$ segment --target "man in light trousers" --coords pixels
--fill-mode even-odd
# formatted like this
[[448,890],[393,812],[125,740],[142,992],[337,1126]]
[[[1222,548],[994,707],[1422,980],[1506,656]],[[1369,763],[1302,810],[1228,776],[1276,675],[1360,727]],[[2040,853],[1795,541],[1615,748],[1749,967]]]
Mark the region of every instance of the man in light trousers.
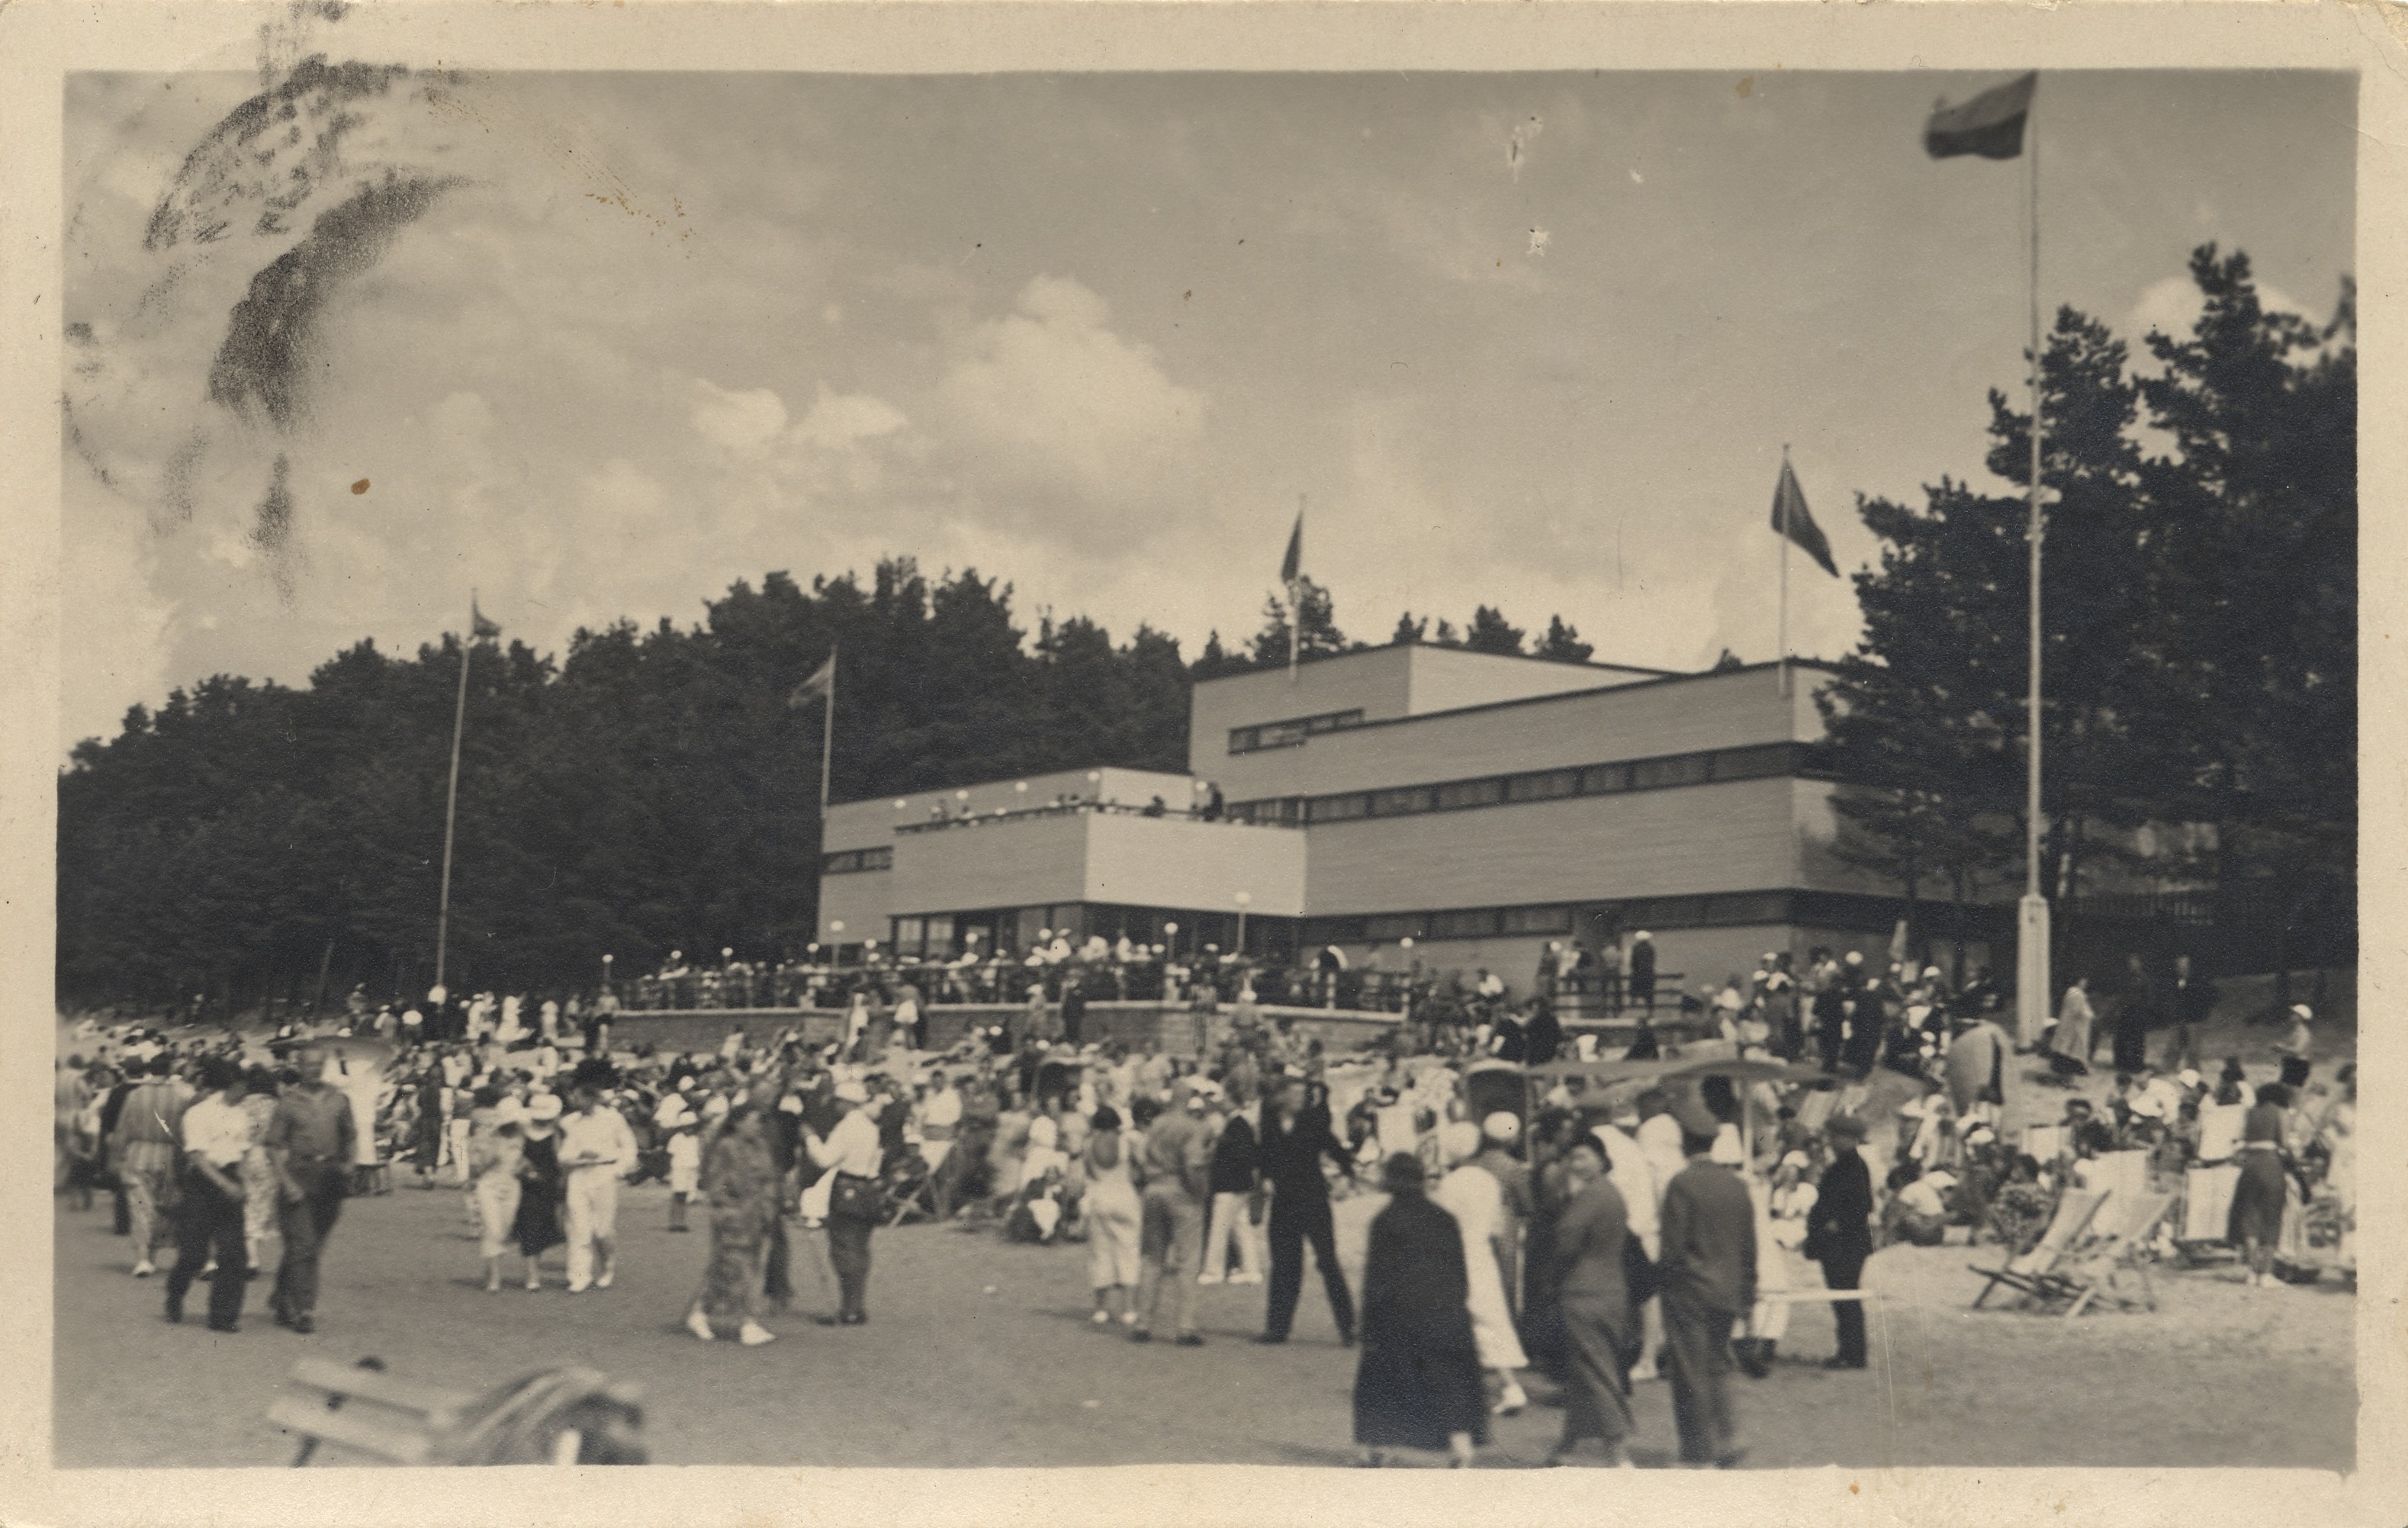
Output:
[[638,1145],[623,1115],[603,1103],[602,1093],[613,1079],[607,1062],[592,1060],[579,1063],[570,1082],[575,1110],[561,1120],[560,1160],[565,1173],[565,1230],[567,1241],[568,1293],[580,1293],[591,1288],[609,1289],[615,1274],[615,1222],[620,1181],[634,1164]]

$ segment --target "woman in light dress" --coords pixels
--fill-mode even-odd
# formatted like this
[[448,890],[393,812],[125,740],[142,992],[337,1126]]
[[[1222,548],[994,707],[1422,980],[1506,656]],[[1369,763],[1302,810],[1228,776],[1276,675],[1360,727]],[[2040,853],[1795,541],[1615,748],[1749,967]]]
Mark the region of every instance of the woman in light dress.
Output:
[[1515,1373],[1528,1362],[1517,1336],[1503,1281],[1500,1242],[1508,1227],[1502,1188],[1495,1175],[1470,1161],[1481,1148],[1481,1127],[1466,1120],[1447,1124],[1438,1134],[1450,1169],[1430,1199],[1454,1216],[1464,1246],[1468,1280],[1468,1304],[1482,1367],[1496,1373],[1501,1393],[1496,1408],[1498,1415],[1516,1415],[1528,1401]]
[[1089,1278],[1096,1301],[1091,1320],[1101,1326],[1115,1319],[1133,1327],[1137,1316],[1129,1301],[1139,1279],[1141,1201],[1129,1172],[1129,1144],[1123,1137],[1119,1112],[1106,1104],[1096,1110],[1082,1157],[1085,1179],[1082,1214],[1088,1233]]
[[522,1193],[521,1170],[526,1154],[523,1132],[526,1114],[516,1099],[490,1087],[477,1091],[466,1166],[470,1181],[469,1195],[477,1212],[480,1251],[485,1266],[487,1292],[498,1292],[502,1287],[502,1260],[511,1249]]
[[250,1146],[239,1164],[238,1174],[245,1191],[245,1234],[249,1266],[255,1270],[262,1266],[261,1247],[265,1236],[276,1230],[279,1181],[263,1142],[268,1120],[274,1113],[280,1090],[274,1074],[263,1065],[249,1068],[241,1107],[251,1122]]
[[2076,1074],[2086,1074],[2093,1044],[2094,1012],[2088,997],[2088,978],[2085,976],[2076,979],[2066,990],[2056,1029],[2048,1043],[2050,1050],[2074,1065]]

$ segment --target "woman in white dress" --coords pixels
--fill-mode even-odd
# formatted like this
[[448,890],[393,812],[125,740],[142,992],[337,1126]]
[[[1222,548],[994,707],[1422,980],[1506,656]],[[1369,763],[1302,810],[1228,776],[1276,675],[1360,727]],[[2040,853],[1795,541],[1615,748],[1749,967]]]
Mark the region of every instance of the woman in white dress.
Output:
[[1528,1362],[1517,1337],[1503,1282],[1499,1244],[1508,1225],[1501,1185],[1496,1175],[1469,1161],[1481,1148],[1481,1127],[1467,1121],[1448,1123],[1438,1134],[1450,1169],[1430,1199],[1453,1215],[1463,1241],[1468,1276],[1468,1303],[1481,1365],[1496,1373],[1500,1383],[1498,1415],[1516,1415],[1528,1401],[1514,1374]]
[[1096,1111],[1082,1157],[1085,1180],[1082,1215],[1088,1232],[1089,1276],[1096,1304],[1092,1320],[1101,1326],[1116,1319],[1125,1325],[1135,1325],[1136,1314],[1128,1303],[1140,1275],[1140,1237],[1142,1203],[1129,1172],[1129,1144],[1122,1137],[1120,1115],[1107,1104]]

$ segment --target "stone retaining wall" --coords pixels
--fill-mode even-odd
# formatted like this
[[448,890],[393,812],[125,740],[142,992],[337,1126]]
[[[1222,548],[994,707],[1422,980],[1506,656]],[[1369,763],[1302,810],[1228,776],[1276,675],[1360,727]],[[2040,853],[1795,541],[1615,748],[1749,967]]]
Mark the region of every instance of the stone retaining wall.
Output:
[[[841,1038],[845,1017],[843,1011],[820,1009],[729,1009],[621,1013],[612,1023],[613,1047],[647,1045],[665,1050],[716,1049],[731,1030],[742,1028],[756,1044],[789,1027],[799,1028],[806,1045],[820,1045]],[[1103,1043],[1118,1042],[1136,1051],[1150,1044],[1173,1056],[1195,1056],[1200,1048],[1197,1016],[1185,1006],[1153,1002],[1093,1002],[1086,1008],[1080,1039]],[[1342,1056],[1394,1030],[1400,1021],[1395,1014],[1267,1006],[1258,1009],[1266,1022],[1287,1019],[1297,1033],[1321,1041],[1327,1053]],[[1026,1011],[1022,1004],[935,1004],[924,1009],[932,1047],[948,1050],[975,1027],[1016,1026]],[[1231,1009],[1226,1005],[1205,1016],[1204,1045],[1216,1045],[1230,1030]]]

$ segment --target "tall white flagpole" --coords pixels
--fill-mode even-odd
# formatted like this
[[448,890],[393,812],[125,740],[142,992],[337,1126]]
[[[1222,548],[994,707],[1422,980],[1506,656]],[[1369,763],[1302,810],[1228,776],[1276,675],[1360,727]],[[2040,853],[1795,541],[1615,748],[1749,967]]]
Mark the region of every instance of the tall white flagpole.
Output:
[[2042,892],[2041,861],[2042,842],[2042,755],[2043,641],[2042,594],[2043,519],[2042,502],[2042,358],[2038,281],[2041,239],[2039,197],[2040,147],[2036,101],[2026,123],[2029,141],[2028,186],[2030,444],[2028,514],[2029,598],[2027,803],[2027,887],[2018,907],[2018,1033],[2033,1036],[2045,1023],[2051,998],[2049,903]]
[[444,844],[438,906],[437,944],[434,987],[444,987],[448,940],[449,888],[452,864],[457,796],[471,648],[475,640],[476,592],[472,589],[472,618],[462,646],[461,672],[455,709],[455,728],[451,749]]

